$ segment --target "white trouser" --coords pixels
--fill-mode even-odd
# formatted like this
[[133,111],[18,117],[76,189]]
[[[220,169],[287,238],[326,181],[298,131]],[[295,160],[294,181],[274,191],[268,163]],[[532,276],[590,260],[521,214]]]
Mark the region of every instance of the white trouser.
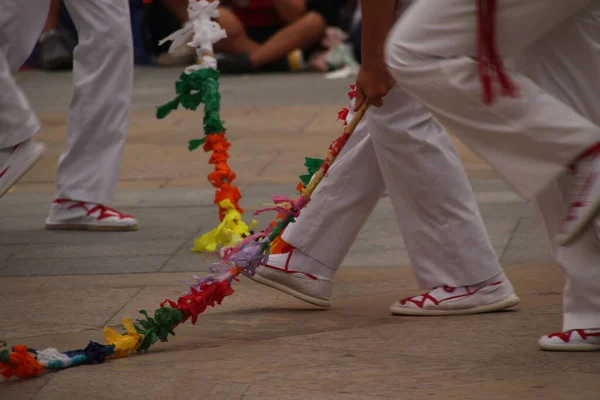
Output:
[[[475,0],[446,0],[441,8],[436,0],[419,0],[394,27],[387,43],[387,60],[392,73],[403,88],[427,105],[446,127],[459,136],[461,140],[497,168],[517,190],[536,203],[552,244],[566,209],[564,197],[567,165],[582,152],[600,140],[600,114],[595,103],[600,85],[597,78],[600,65],[600,53],[598,49],[598,2],[587,0],[505,0],[499,2],[497,20],[497,42],[500,53],[506,57],[516,57],[516,67],[524,73],[509,72],[520,90],[520,98],[497,97],[493,106],[484,106],[476,63],[473,59],[477,41]],[[564,293],[564,329],[600,327],[600,274],[598,270],[599,246],[592,229],[588,228],[580,240],[568,248],[555,248],[554,253],[566,272],[567,283]]]
[[284,232],[283,239],[313,258],[335,270],[339,267],[368,217],[387,188],[419,285],[425,290],[444,285],[462,286],[480,283],[501,273],[501,268],[491,245],[463,167],[447,134],[432,119],[431,114],[398,87],[394,87],[385,98],[383,107],[370,109],[356,129],[347,145],[313,195],[313,200],[302,212],[302,216]]
[[49,1],[29,0],[1,0],[0,5],[0,149],[11,147],[34,136],[40,128],[40,124],[25,95],[18,86],[14,78],[14,74],[26,60],[34,46],[44,26],[49,6]]
[[[600,90],[600,81],[597,77],[600,71],[600,3],[563,22],[520,54],[514,60],[515,68],[529,77],[540,86],[559,99],[596,124],[600,126],[600,109],[598,97]],[[555,247],[553,238],[558,234],[560,225],[567,210],[567,203],[564,197],[568,174],[562,174],[535,198],[535,202],[544,223],[553,252],[558,262],[562,265],[567,276],[567,284],[564,290],[564,329],[568,329],[600,327],[600,270],[599,266],[600,252],[600,244],[591,226],[579,240],[569,247]]]
[[[65,0],[66,5],[78,31],[79,42],[74,52],[73,95],[68,116],[67,151],[59,159],[56,181],[56,197],[105,204],[112,202],[116,188],[129,120],[133,80],[133,44],[128,0]],[[18,21],[28,17],[27,23],[12,23],[6,26],[3,37],[10,43],[19,43],[20,54],[29,54],[38,38],[47,16],[49,1],[0,0],[1,16],[5,14],[5,4],[16,9],[12,16]],[[35,118],[31,109],[20,95],[7,106],[3,102],[0,126],[2,136],[9,131],[8,139],[0,138],[0,147],[5,147],[29,138],[34,134],[32,127],[24,129],[26,118]],[[24,116],[5,129],[5,111],[18,106]]]
[[56,177],[57,197],[103,204],[112,203],[118,180],[123,150],[125,144],[132,98],[134,57],[129,6],[128,0],[65,0],[67,8],[77,28],[79,41],[74,53],[73,96],[69,111],[68,121],[67,150],[60,158]]

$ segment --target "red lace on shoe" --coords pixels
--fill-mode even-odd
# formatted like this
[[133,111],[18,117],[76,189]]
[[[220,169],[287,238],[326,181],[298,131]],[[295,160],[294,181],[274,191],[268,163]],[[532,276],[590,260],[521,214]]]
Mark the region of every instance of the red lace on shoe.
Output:
[[[484,286],[473,291],[468,287],[468,286],[464,288],[467,290],[467,293],[455,296],[450,297],[440,300],[437,299],[432,296],[430,291],[422,295],[411,296],[400,300],[400,304],[404,305],[408,302],[415,304],[418,308],[423,308],[426,300],[430,300],[436,306],[443,302],[456,299],[461,298],[467,297],[472,295],[487,287],[492,286],[498,285],[502,283],[502,280],[494,283]],[[443,290],[449,293],[453,293],[457,288],[447,286],[443,286]],[[422,296],[421,300],[417,299]]]
[[300,271],[292,270],[289,269],[289,265],[293,252],[290,252],[288,255],[285,266],[285,268],[282,268],[264,263],[261,263],[260,265],[276,270],[284,272],[290,274],[302,274],[308,277],[313,280],[317,280],[319,279],[315,276],[311,274]]
[[[122,213],[119,211],[109,207],[101,205],[96,205],[88,209],[87,203],[79,201],[67,207],[68,210],[80,207],[85,209],[88,216],[98,211],[99,211],[99,215],[96,219],[101,220],[113,217],[117,217],[121,220],[127,218],[133,218],[133,216]],[[69,199],[56,199],[53,203],[60,204],[70,202],[74,202]],[[110,212],[115,213],[110,215]]]
[[600,336],[600,332],[588,333],[584,332],[586,331],[582,329],[576,329],[578,330],[573,330],[565,332],[554,333],[548,335],[548,338],[552,338],[557,337],[561,339],[564,343],[566,343],[570,342],[571,336],[572,338],[573,333],[578,333],[583,340],[587,340],[588,337],[596,337]]

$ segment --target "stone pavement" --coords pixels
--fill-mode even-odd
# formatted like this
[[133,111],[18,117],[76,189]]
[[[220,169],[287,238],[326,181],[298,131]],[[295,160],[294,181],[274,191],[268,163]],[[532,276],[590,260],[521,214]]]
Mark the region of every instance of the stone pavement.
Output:
[[[419,293],[398,229],[390,220],[391,206],[384,198],[370,218],[336,278],[332,310],[317,309],[244,279],[234,285],[237,292],[199,318],[197,325],[182,325],[169,343],[155,345],[150,352],[96,366],[74,368],[27,381],[0,382],[0,399],[236,399],[327,399],[344,400],[371,399],[597,399],[600,388],[600,368],[595,354],[561,354],[540,352],[536,346],[537,336],[560,328],[561,272],[548,255],[541,231],[529,206],[495,175],[491,168],[455,141],[475,191],[495,249],[523,302],[513,311],[484,315],[447,318],[392,317],[386,308],[397,298]],[[117,326],[123,317],[135,317],[140,308],[155,309],[164,298],[176,298],[184,288],[179,282],[204,273],[212,259],[190,251],[193,239],[217,224],[212,190],[204,178],[210,170],[205,153],[187,153],[186,141],[201,135],[202,112],[180,111],[160,122],[153,118],[153,107],[169,100],[180,69],[141,68],[136,71],[135,104],[116,205],[140,219],[141,231],[118,234],[43,231],[43,222],[50,202],[56,162],[64,146],[65,112],[70,96],[70,73],[25,72],[18,77],[44,122],[43,140],[50,147],[46,157],[0,204],[0,338],[38,348],[78,349],[90,340],[102,341],[102,326]],[[306,155],[321,157],[329,142],[342,131],[335,114],[345,104],[348,81],[327,81],[316,75],[223,78],[223,115],[232,145],[231,164],[237,174],[248,213],[275,194],[292,195]],[[261,227],[270,219],[259,217]]]

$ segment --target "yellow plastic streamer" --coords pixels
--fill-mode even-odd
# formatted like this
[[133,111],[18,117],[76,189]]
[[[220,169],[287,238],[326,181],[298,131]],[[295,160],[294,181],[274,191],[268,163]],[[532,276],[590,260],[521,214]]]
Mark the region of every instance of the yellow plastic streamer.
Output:
[[115,353],[108,358],[116,358],[125,357],[137,350],[142,342],[144,335],[137,332],[131,319],[126,317],[122,322],[126,332],[125,334],[121,334],[110,328],[106,327],[104,329],[104,333],[106,341],[106,344],[115,345]]
[[226,247],[230,247],[234,246],[242,240],[242,238],[250,234],[250,229],[256,225],[257,221],[253,220],[251,225],[249,226],[243,221],[240,213],[233,204],[230,199],[225,199],[218,204],[221,208],[226,210],[225,216],[220,224],[214,229],[204,234],[195,241],[192,251],[201,252],[207,252],[211,253],[216,251],[218,246]]

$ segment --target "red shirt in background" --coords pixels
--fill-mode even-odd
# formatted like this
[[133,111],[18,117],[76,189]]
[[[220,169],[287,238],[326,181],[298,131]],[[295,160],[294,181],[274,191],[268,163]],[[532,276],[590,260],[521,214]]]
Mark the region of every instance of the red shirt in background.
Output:
[[285,25],[285,23],[278,14],[273,4],[273,0],[231,0],[230,5],[232,10],[241,21],[245,27],[265,27]]

